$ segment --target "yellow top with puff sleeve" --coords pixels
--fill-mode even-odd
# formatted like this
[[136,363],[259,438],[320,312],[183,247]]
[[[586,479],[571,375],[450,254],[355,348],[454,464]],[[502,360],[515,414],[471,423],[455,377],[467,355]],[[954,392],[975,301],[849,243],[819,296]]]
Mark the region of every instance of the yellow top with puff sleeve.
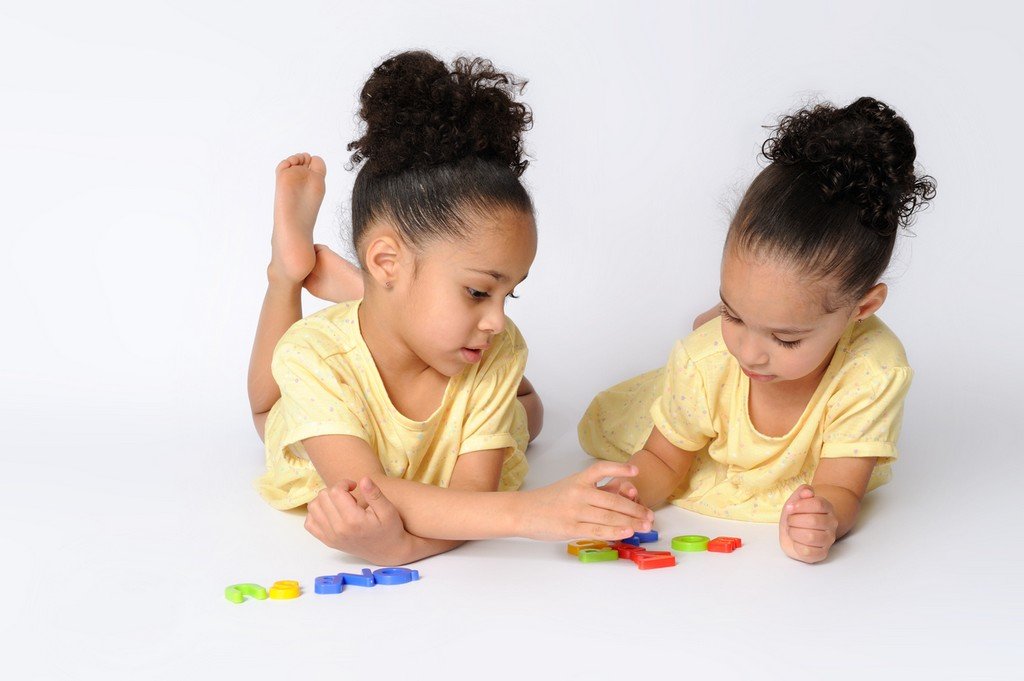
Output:
[[459,455],[469,452],[493,449],[506,449],[499,490],[518,489],[526,475],[527,465],[524,454],[529,439],[525,411],[516,396],[527,358],[527,345],[515,325],[507,321],[505,331],[495,336],[480,360],[450,379],[439,408],[425,421],[415,421],[404,416],[393,405],[359,329],[358,309],[361,301],[349,301],[327,308],[295,323],[280,340],[273,354],[272,371],[282,395],[269,413],[265,427],[266,472],[254,482],[261,496],[277,509],[288,509],[310,502],[324,486],[301,443],[303,439],[324,435],[350,435],[364,440],[377,455],[387,475],[443,487],[448,484]]
[[903,414],[903,404],[912,376],[901,342],[880,319],[874,316],[848,326],[838,343],[831,362],[799,420],[787,434],[778,437],[761,434],[752,424],[748,412],[749,380],[724,344],[720,317],[708,322],[674,347],[667,365],[612,387],[594,398],[578,427],[582,448],[595,457],[623,461],[644,445],[654,425],[674,446],[697,453],[687,478],[668,500],[679,506],[708,515],[739,520],[777,522],[784,503],[800,484],[809,483],[821,458],[878,457],[868,490],[890,481]]

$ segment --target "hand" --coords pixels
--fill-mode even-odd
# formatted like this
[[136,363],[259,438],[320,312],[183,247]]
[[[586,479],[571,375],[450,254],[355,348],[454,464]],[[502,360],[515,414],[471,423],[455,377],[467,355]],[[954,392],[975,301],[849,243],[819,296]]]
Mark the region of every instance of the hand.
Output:
[[620,495],[595,487],[605,477],[634,477],[638,472],[636,466],[621,463],[598,462],[579,473],[542,488],[522,493],[519,528],[521,536],[543,540],[564,540],[584,537],[614,541],[628,537],[638,531],[649,531],[655,517],[650,510]]
[[403,562],[402,553],[411,536],[406,531],[399,512],[369,477],[365,477],[358,483],[367,507],[362,508],[352,493],[357,485],[350,480],[345,480],[320,492],[314,500],[309,503],[305,529],[329,547],[355,555],[380,565],[397,564]]
[[812,487],[808,485],[801,485],[786,502],[779,523],[780,544],[785,554],[792,558],[807,563],[816,563],[824,560],[835,541],[838,519],[832,503],[823,497],[816,496]]
[[632,501],[640,502],[637,489],[633,483],[627,479],[623,478],[614,478],[598,489],[622,496]]

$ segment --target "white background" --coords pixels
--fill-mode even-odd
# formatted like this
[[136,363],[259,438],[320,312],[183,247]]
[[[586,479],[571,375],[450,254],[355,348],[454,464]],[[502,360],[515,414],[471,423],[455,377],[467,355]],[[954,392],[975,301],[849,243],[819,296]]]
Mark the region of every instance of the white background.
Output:
[[[732,676],[853,678],[928,670],[931,676],[1010,677],[1022,664],[1020,381],[1022,377],[1020,176],[1021,16],[1001,3],[682,3],[536,2],[178,3],[5,3],[0,11],[0,176],[4,208],[0,254],[3,470],[0,647],[12,678],[350,678],[484,674],[501,678],[678,673]],[[939,196],[898,249],[883,317],[902,338],[916,369],[894,481],[869,497],[860,527],[821,565],[805,566],[782,556],[772,526],[721,522],[668,507],[657,514],[662,534],[741,535],[748,545],[733,555],[686,555],[675,569],[640,573],[627,563],[582,565],[567,558],[563,545],[513,540],[482,542],[421,563],[421,582],[325,597],[311,594],[313,578],[362,565],[322,547],[302,530],[302,515],[266,507],[250,486],[262,465],[262,448],[250,422],[244,377],[268,264],[274,165],[294,150],[321,153],[329,163],[328,192],[316,239],[340,249],[353,173],[344,171],[359,87],[383,55],[416,46],[443,56],[482,55],[531,81],[524,96],[535,112],[527,180],[537,205],[541,247],[529,280],[508,309],[532,346],[528,373],[548,404],[547,428],[532,451],[531,487],[554,480],[588,463],[575,440],[575,424],[595,391],[661,363],[696,314],[716,301],[719,251],[731,208],[755,172],[765,125],[814,97],[844,104],[865,93],[891,103],[913,125],[923,169],[938,178]],[[229,604],[221,594],[228,583],[296,578],[310,591],[297,601]]]

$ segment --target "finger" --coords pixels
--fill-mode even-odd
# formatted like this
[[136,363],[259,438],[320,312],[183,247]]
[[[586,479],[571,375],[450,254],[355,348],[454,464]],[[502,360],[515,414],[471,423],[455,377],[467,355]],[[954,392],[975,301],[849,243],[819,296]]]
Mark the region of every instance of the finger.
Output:
[[792,513],[787,520],[788,527],[793,528],[824,530],[835,530],[838,525],[838,520],[833,516],[829,514],[809,513]]
[[593,506],[602,509],[606,509],[620,514],[628,519],[635,519],[653,523],[654,517],[653,511],[640,504],[621,495],[597,489],[586,495],[588,503]]
[[304,525],[305,529],[321,541],[324,541],[324,525],[325,521],[321,505],[315,499],[307,505],[307,516]]
[[634,530],[628,526],[612,526],[583,522],[577,523],[572,535],[578,537],[586,537],[608,541],[614,541],[627,538],[634,534]]
[[789,532],[789,536],[795,545],[801,545],[818,548],[826,548],[830,546],[834,543],[834,534],[824,530],[791,528]]
[[382,490],[368,477],[363,477],[359,484],[360,490],[367,504],[366,513],[374,516],[376,520],[382,523],[392,520],[398,514],[397,510],[387,497],[383,494]]
[[828,553],[827,549],[800,544],[794,542],[793,549],[796,554],[796,558],[801,561],[807,563],[814,563],[822,561],[827,557]]
[[579,521],[582,522],[614,528],[619,527],[629,527],[635,532],[645,532],[650,530],[651,524],[649,521],[628,516],[607,509],[595,507],[583,508],[578,517]]
[[802,499],[792,504],[791,515],[800,514],[826,514],[832,511],[831,504],[825,499],[821,497],[811,497],[813,498]]
[[784,508],[784,510],[792,511],[792,506],[801,499],[810,498],[814,496],[813,488],[808,485],[800,485],[790,496],[786,502]]
[[351,493],[355,488],[355,483],[350,480],[342,480],[341,482],[328,488],[324,505],[325,514],[332,527],[341,528],[348,524],[358,521],[361,514],[359,506]]
[[639,472],[636,466],[623,463],[605,461],[601,461],[593,464],[578,475],[581,480],[589,485],[595,485],[601,480],[605,478],[623,477],[626,478],[636,476]]

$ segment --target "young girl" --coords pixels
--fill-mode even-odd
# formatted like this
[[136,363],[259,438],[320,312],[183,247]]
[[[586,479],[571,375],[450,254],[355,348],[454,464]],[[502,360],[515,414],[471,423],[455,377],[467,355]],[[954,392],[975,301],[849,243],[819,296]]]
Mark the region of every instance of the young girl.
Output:
[[934,180],[914,175],[915,148],[912,130],[888,105],[863,97],[843,109],[823,104],[784,118],[761,149],[770,162],[747,189],[727,234],[721,270],[720,306],[697,318],[694,332],[675,346],[665,368],[638,376],[596,396],[578,427],[581,444],[593,456],[635,464],[640,472],[632,481],[617,478],[604,487],[653,507],[667,500],[684,508],[723,518],[779,523],[780,544],[787,556],[810,563],[825,559],[833,542],[853,528],[864,493],[890,480],[905,398],[912,374],[899,340],[875,314],[886,300],[887,286],[879,281],[890,260],[897,232],[934,194]]
[[[451,549],[463,540],[511,535],[550,539],[590,536],[621,538],[652,525],[652,512],[627,498],[595,488],[603,477],[634,475],[633,466],[603,463],[548,487],[517,493],[527,469],[524,453],[530,435],[539,431],[542,405],[522,376],[528,351],[521,334],[504,315],[505,300],[526,277],[537,248],[532,202],[518,178],[528,163],[522,159],[521,134],[531,121],[528,109],[513,99],[520,84],[482,60],[457,60],[452,70],[426,52],[398,54],[377,67],[360,94],[366,134],[351,144],[353,166],[361,164],[352,195],[353,242],[363,270],[359,273],[325,248],[313,249],[312,230],[324,193],[326,166],[320,158],[299,153],[278,164],[268,285],[249,367],[249,397],[255,424],[266,445],[266,472],[256,483],[268,503],[282,510],[308,504],[306,529],[327,545],[379,564],[401,564]],[[301,319],[301,289],[304,283],[314,294],[352,299]]]

